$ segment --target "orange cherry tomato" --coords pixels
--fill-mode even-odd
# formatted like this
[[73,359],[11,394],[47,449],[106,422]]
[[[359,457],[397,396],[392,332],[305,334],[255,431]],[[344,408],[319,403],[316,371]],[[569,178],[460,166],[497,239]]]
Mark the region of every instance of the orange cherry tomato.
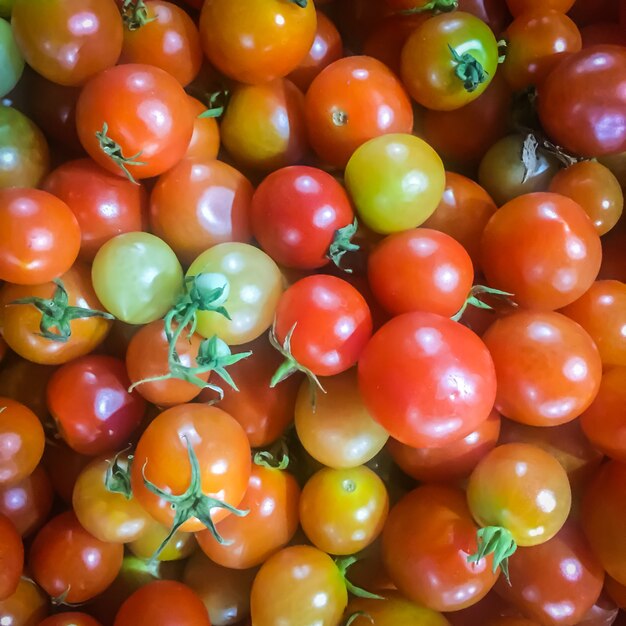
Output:
[[193,132],[185,157],[190,158],[208,159],[217,158],[220,146],[220,140],[219,127],[215,118],[201,115],[208,109],[204,104],[192,96],[188,96],[189,103],[194,117],[194,121]]

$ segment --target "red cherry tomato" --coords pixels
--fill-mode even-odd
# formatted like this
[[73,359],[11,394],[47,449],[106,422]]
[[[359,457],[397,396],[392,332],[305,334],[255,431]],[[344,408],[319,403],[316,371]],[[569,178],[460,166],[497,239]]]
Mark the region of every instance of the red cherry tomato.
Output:
[[24,565],[24,549],[21,536],[12,521],[4,515],[0,513],[0,560],[2,563],[2,569],[0,572],[0,601],[5,600],[11,596],[17,590]]
[[37,626],[101,626],[101,623],[86,613],[72,612],[64,612],[49,617],[40,622]]

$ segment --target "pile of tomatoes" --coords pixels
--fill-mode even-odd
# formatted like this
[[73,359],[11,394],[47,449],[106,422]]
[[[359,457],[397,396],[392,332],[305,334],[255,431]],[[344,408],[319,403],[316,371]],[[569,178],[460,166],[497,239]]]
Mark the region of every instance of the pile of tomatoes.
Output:
[[0,0],[0,626],[604,626],[626,624],[626,218],[622,218],[626,180],[626,0]]

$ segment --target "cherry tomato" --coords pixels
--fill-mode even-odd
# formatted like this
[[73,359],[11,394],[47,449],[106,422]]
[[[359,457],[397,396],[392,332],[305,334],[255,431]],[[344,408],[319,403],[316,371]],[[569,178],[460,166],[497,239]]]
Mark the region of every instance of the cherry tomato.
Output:
[[120,62],[125,64],[134,63],[154,65],[166,71],[185,86],[193,80],[199,72],[202,61],[202,53],[198,31],[191,17],[181,8],[170,2],[159,0],[149,0],[144,3],[145,16],[136,21],[132,17],[126,24]]
[[[0,162],[0,188],[13,187],[37,187],[49,169],[49,151],[46,139],[39,128],[28,118],[17,110],[8,106],[1,106],[0,111],[0,154],[2,158]],[[0,31],[4,20],[0,20]]]
[[60,276],[72,266],[78,254],[80,243],[80,230],[77,220],[67,205],[47,192],[25,188],[0,188],[0,280],[19,284],[32,285],[44,283]]
[[255,238],[266,252],[278,263],[284,266],[301,269],[314,269],[325,266],[333,255],[332,244],[336,243],[340,253],[346,249],[338,231],[352,224],[354,215],[348,196],[342,186],[329,174],[319,169],[305,166],[294,166],[275,170],[260,184],[253,196],[250,212],[252,227]]
[[538,112],[542,126],[553,141],[564,148],[577,154],[590,157],[619,152],[626,150],[626,96],[621,88],[626,76],[626,50],[620,46],[593,46],[571,55],[562,62],[541,84],[538,91]]
[[467,559],[476,549],[476,527],[469,512],[463,491],[448,486],[424,485],[405,495],[391,510],[383,532],[382,545],[384,563],[397,589],[411,601],[436,611],[455,611],[474,604],[487,594],[497,580],[497,574],[492,571],[491,555],[471,564]]
[[0,559],[2,562],[2,570],[0,574],[0,601],[6,600],[15,593],[18,587],[24,564],[24,549],[21,536],[12,521],[4,515],[0,513]]
[[484,22],[469,13],[455,11],[434,16],[418,25],[404,45],[401,57],[401,76],[410,95],[420,104],[429,109],[446,111],[459,108],[478,98],[485,90],[495,74],[498,64],[498,47],[494,34]]
[[[184,156],[192,136],[194,120],[188,98],[179,82],[166,72],[154,66],[142,64],[129,64],[113,67],[99,74],[88,82],[82,90],[77,103],[76,120],[79,137],[84,148],[97,163],[112,173],[127,177],[131,180],[156,176],[171,168]],[[123,97],[111,98],[111,93],[123,94]]]
[[419,226],[434,212],[441,199],[445,186],[445,171],[440,158],[432,148],[419,138],[406,134],[389,134],[369,140],[355,151],[346,166],[345,175],[346,186],[361,219],[371,230],[384,235]]
[[235,87],[230,96],[226,110],[221,121],[220,131],[223,144],[236,163],[245,168],[263,171],[270,171],[300,162],[306,153],[308,146],[304,116],[304,97],[300,90],[287,79],[276,79],[270,82],[257,85],[239,85]]
[[142,587],[136,591],[124,602],[115,619],[114,626],[211,626],[207,611],[201,600],[188,586],[176,581],[154,581]]
[[48,383],[47,394],[48,407],[65,442],[78,453],[93,456],[121,449],[129,442],[129,438],[138,426],[145,412],[146,403],[136,392],[128,393],[130,382],[123,361],[104,355],[88,355],[65,364],[55,372]]
[[286,471],[258,465],[254,462],[245,495],[238,508],[251,511],[247,516],[241,518],[231,515],[217,524],[217,531],[228,543],[220,544],[208,530],[197,533],[196,538],[201,548],[213,562],[228,568],[246,569],[262,564],[273,554],[289,543],[298,528],[298,505],[300,497],[300,489],[294,477]]
[[411,133],[413,126],[413,114],[409,98],[397,77],[378,60],[364,56],[341,58],[325,68],[313,81],[306,94],[306,119],[311,145],[321,160],[336,168],[344,168],[355,150],[370,139],[390,133]]
[[144,562],[151,562],[158,548],[161,550],[156,558],[156,562],[178,562],[184,560],[197,550],[198,546],[192,533],[177,531],[170,538],[165,546],[161,549],[163,541],[169,536],[169,528],[157,522],[152,522],[136,540],[129,542],[128,547],[131,553]]
[[162,240],[151,234],[143,232],[132,232],[115,236],[104,244],[97,253],[92,266],[92,281],[96,294],[108,311],[121,321],[131,324],[145,324],[161,318],[172,305],[177,295],[182,291],[183,281],[182,268],[173,250]]
[[24,59],[19,49],[14,36],[13,31],[9,22],[0,18],[0,21],[0,58],[3,68],[3,72],[0,78],[0,97],[3,97],[10,92],[18,82],[24,69]]
[[47,176],[43,184],[44,189],[66,203],[75,215],[81,228],[81,236],[80,259],[91,263],[102,245],[115,236],[122,233],[143,230],[148,201],[146,190],[143,186],[134,184],[130,181],[111,174],[90,159],[80,159],[62,164]]
[[42,456],[44,448],[44,433],[40,422],[36,415],[22,403],[6,397],[0,397],[0,436],[0,483],[3,487],[13,485],[20,482],[30,475],[36,468]]
[[113,582],[122,564],[123,552],[123,544],[106,543],[97,539],[83,529],[73,512],[67,511],[51,519],[37,534],[31,548],[29,560],[29,565],[35,580],[51,597],[61,597],[69,603],[83,602],[96,596]]
[[47,521],[52,507],[54,495],[53,487],[46,471],[40,464],[31,474],[20,481],[0,488],[0,513],[8,518],[14,525],[17,531],[24,537],[30,535]]
[[474,518],[481,526],[501,526],[510,532],[515,543],[520,546],[535,546],[543,543],[554,537],[564,524],[570,512],[571,492],[566,472],[554,457],[537,446],[519,443],[498,445],[480,461],[470,476],[467,489],[468,504]]
[[220,142],[219,127],[215,118],[201,115],[206,112],[207,108],[204,104],[195,98],[188,96],[188,100],[194,117],[194,122],[193,133],[189,145],[185,154],[185,158],[189,158],[208,159],[217,158],[220,146]]
[[197,256],[218,243],[237,241],[245,243],[251,239],[249,216],[253,187],[245,176],[226,163],[206,157],[202,159],[185,159],[159,178],[152,192],[150,200],[150,223],[152,232],[169,244],[184,265],[189,265]]
[[122,23],[114,0],[14,0],[12,15],[12,28],[21,51],[29,65],[46,78],[61,85],[78,85],[105,69],[116,64],[122,48]]
[[369,342],[359,362],[359,384],[366,407],[374,418],[395,438],[408,445],[416,447],[442,447],[474,431],[488,418],[494,404],[496,381],[493,363],[485,345],[473,332],[457,323],[433,313],[416,312],[397,316],[382,327]]
[[40,622],[37,626],[101,626],[100,622],[95,619],[86,613],[72,612],[64,612],[49,617]]
[[250,84],[260,84],[285,76],[295,69],[306,56],[314,40],[316,31],[316,13],[313,2],[300,3],[275,0],[249,0],[244,7],[229,0],[211,0],[203,4],[199,27],[202,46],[209,61],[221,72],[239,82]]
[[589,406],[599,389],[602,366],[598,351],[591,338],[579,325],[559,313],[521,311],[496,321],[484,334],[484,341],[492,356],[496,371],[498,384],[495,406],[505,416],[525,424],[539,426],[553,426],[571,421],[579,415]]
[[[32,286],[7,284],[0,288],[0,323],[5,341],[17,354],[33,362],[44,364],[61,364],[89,353],[102,343],[111,327],[111,321],[102,317],[102,305],[97,298],[91,283],[90,268],[77,263],[59,278],[64,286],[61,290],[57,284],[50,282]],[[68,327],[54,324],[60,320],[52,315],[64,312],[68,321]],[[37,307],[34,303],[13,304],[19,299],[43,299]],[[78,307],[84,311],[77,311],[75,319],[67,312],[68,307]],[[42,334],[43,327],[51,336]],[[101,314],[89,317],[94,311]],[[38,306],[44,307],[44,313]]]
[[474,431],[463,438],[452,442],[441,448],[413,448],[393,439],[389,440],[387,447],[395,462],[405,473],[419,481],[430,482],[452,482],[468,477],[471,472],[480,460],[496,445],[500,431],[500,416],[496,411],[492,411],[488,418]]
[[294,626],[302,624],[339,624],[348,599],[345,583],[339,569],[328,555],[315,548],[303,545],[285,548],[272,556],[263,564],[253,583],[251,595],[251,617],[255,626]]
[[571,198],[583,208],[593,223],[599,235],[604,235],[615,226],[622,214],[624,203],[624,196],[618,180],[607,167],[598,162],[592,161],[581,161],[557,173],[551,181],[549,190]]
[[24,576],[20,579],[16,591],[6,599],[0,602],[0,613],[8,626],[37,626],[41,620],[45,618],[48,613],[48,607],[49,597],[29,578]]
[[[450,318],[461,309],[471,289],[474,275],[471,259],[465,249],[449,235],[431,229],[419,228],[390,235],[378,244],[368,257],[368,280],[375,297],[386,310],[394,315],[415,311],[427,311]],[[407,290],[407,284],[413,287]]]
[[513,15],[516,16],[538,8],[544,8],[565,13],[571,8],[575,1],[576,0],[506,0],[506,4]]

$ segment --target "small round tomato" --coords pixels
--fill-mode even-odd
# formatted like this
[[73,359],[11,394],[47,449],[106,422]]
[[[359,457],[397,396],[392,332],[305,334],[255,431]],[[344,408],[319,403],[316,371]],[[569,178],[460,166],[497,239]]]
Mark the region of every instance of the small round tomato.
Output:
[[121,449],[128,443],[130,437],[141,421],[146,409],[145,401],[136,392],[128,393],[130,383],[123,360],[103,355],[88,355],[65,364],[55,372],[48,383],[47,392],[48,407],[59,429],[60,434],[70,447],[81,454],[93,456]]
[[127,64],[134,63],[154,65],[166,71],[185,86],[193,80],[200,70],[202,55],[199,33],[191,17],[181,8],[173,3],[161,0],[149,0],[133,12],[132,5],[125,26],[120,63]]
[[[40,129],[28,118],[16,109],[3,105],[0,109],[0,153],[2,157],[0,164],[0,188],[13,187],[37,187],[49,169],[49,151],[46,139]],[[0,24],[5,20],[0,20]]]
[[552,193],[536,193],[521,196],[507,203],[494,214],[484,230],[481,242],[481,265],[490,286],[512,293],[516,302],[526,308],[542,310],[553,310],[574,302],[590,288],[599,271],[602,253],[599,237],[592,223],[579,205],[571,199]]
[[219,128],[216,118],[203,115],[207,110],[207,107],[201,102],[194,97],[188,96],[188,100],[194,117],[194,122],[193,133],[184,158],[212,159],[217,157],[220,146],[220,139]]
[[31,534],[47,521],[52,507],[54,496],[53,487],[46,471],[42,465],[38,465],[30,475],[15,483],[0,487],[0,513],[8,518],[14,525],[17,531],[24,537]]
[[554,457],[537,446],[519,443],[498,445],[480,461],[470,476],[467,489],[468,504],[474,519],[483,526],[502,527],[508,531],[518,546],[533,546],[541,544],[554,537],[564,524],[570,512],[571,500],[570,484],[565,470]]
[[366,407],[374,418],[395,438],[408,445],[416,447],[442,447],[476,430],[488,417],[494,404],[496,385],[494,365],[486,347],[477,335],[465,327],[451,320],[432,313],[416,312],[397,316],[375,333],[365,349],[359,363],[359,385]]
[[132,232],[115,236],[104,244],[97,253],[92,266],[92,278],[94,290],[106,309],[121,321],[131,324],[145,324],[161,318],[172,305],[177,295],[182,291],[183,281],[182,269],[174,252],[164,241],[151,234],[143,232]]
[[24,564],[24,549],[21,536],[12,521],[4,515],[0,513],[0,557],[2,561],[2,570],[0,573],[0,601],[5,600],[15,593],[18,587]]
[[460,489],[436,485],[426,485],[409,492],[391,510],[382,535],[382,549],[384,564],[393,582],[401,593],[413,602],[437,611],[456,611],[476,603],[488,593],[497,579],[497,574],[492,571],[492,557],[488,556],[475,562],[469,562],[468,558],[476,549],[476,527],[467,506],[464,493]]
[[101,626],[100,622],[86,613],[72,612],[65,612],[63,613],[59,613],[49,617],[40,622],[37,626]]
[[461,244],[445,233],[423,228],[418,228],[390,235],[379,243],[368,257],[368,281],[374,295],[382,306],[393,315],[414,311],[426,311],[449,317],[455,315],[463,306],[472,286],[474,275],[471,259]]
[[341,254],[346,251],[349,244],[338,231],[352,225],[354,214],[347,194],[341,185],[329,174],[320,169],[304,166],[294,166],[276,170],[264,179],[255,191],[250,208],[251,223],[255,238],[266,252],[280,265],[300,269],[316,269],[324,266],[333,258],[339,263]]
[[150,200],[150,230],[169,245],[184,265],[188,265],[200,254],[219,243],[236,241],[245,243],[251,239],[249,216],[253,187],[247,178],[237,170],[226,163],[207,157],[201,159],[185,159],[160,177],[153,189]]
[[36,285],[50,281],[67,271],[75,261],[80,247],[80,229],[76,218],[66,204],[47,192],[28,188],[0,188],[0,280],[25,285]]
[[102,343],[111,327],[110,315],[103,312],[102,305],[97,298],[91,283],[90,268],[77,263],[59,278],[63,286],[51,282],[32,286],[7,284],[0,288],[0,324],[5,342],[20,356],[34,362],[44,364],[61,364],[89,353]]
[[123,233],[143,230],[148,200],[145,188],[110,173],[90,159],[81,159],[63,163],[48,175],[42,185],[44,189],[66,203],[75,215],[81,229],[80,258],[91,263],[100,247],[114,236]]
[[506,4],[513,15],[518,16],[529,11],[542,8],[558,11],[565,14],[572,6],[575,2],[575,0],[506,0]]
[[[97,163],[112,173],[127,177],[131,180],[156,176],[171,168],[184,156],[192,136],[194,120],[188,98],[179,82],[165,71],[151,65],[137,64],[126,64],[108,69],[91,79],[82,90],[77,103],[76,122],[80,141],[87,152]],[[124,97],[110,98],[111,93],[118,93]]]
[[15,0],[12,15],[12,27],[20,49],[28,64],[44,77],[60,85],[78,85],[117,62],[122,46],[122,23],[114,0]]
[[501,71],[512,89],[517,91],[532,85],[539,85],[565,55],[577,52],[582,48],[581,34],[574,22],[562,12],[545,8],[543,4],[540,8],[522,13],[509,25],[505,33],[507,43],[505,60]]
[[15,592],[5,600],[0,601],[0,613],[7,624],[11,626],[36,626],[48,615],[49,605],[49,598],[43,590],[27,576],[23,576],[20,580],[17,588]]
[[413,114],[409,98],[397,77],[378,60],[364,56],[341,58],[325,68],[313,81],[306,94],[306,119],[311,145],[321,160],[336,168],[345,167],[354,151],[360,146],[372,138],[391,133],[410,133],[413,128]]
[[252,469],[248,485],[245,495],[239,504],[239,508],[250,512],[242,518],[231,515],[217,524],[216,529],[226,543],[219,543],[208,529],[196,534],[196,538],[200,547],[212,561],[225,567],[237,569],[247,569],[262,564],[273,554],[289,543],[298,528],[298,505],[300,497],[300,489],[294,477],[286,471],[258,465],[254,463]]
[[445,171],[440,158],[430,146],[417,137],[407,134],[389,134],[369,140],[355,151],[346,166],[345,175],[346,186],[361,219],[371,230],[384,235],[418,227],[434,212],[441,200],[445,185]]
[[314,40],[316,31],[316,12],[313,2],[284,2],[280,0],[248,0],[244,11],[230,0],[211,0],[203,3],[199,26],[202,46],[208,59],[220,72],[241,83],[260,84],[285,76],[295,69],[306,56]]
[[339,624],[348,599],[345,583],[338,567],[328,555],[314,547],[301,545],[285,548],[268,559],[260,569],[253,583],[251,595],[251,617],[255,626],[265,626],[307,624]]
[[549,191],[569,197],[578,203],[585,211],[593,223],[599,235],[604,235],[616,225],[622,214],[624,203],[624,196],[619,182],[612,172],[604,165],[595,161],[581,161],[556,173],[550,184]]
[[41,423],[35,414],[23,404],[10,398],[0,397],[0,485],[4,486],[13,485],[23,480],[33,472],[41,459],[44,448],[44,432]]
[[300,162],[306,153],[308,147],[304,115],[304,97],[300,90],[287,79],[276,79],[270,82],[257,85],[237,85],[230,95],[227,107],[220,124],[220,132],[223,145],[236,163],[242,167],[266,172]]
[[450,13],[442,13],[422,22],[409,37],[404,46],[401,58],[401,76],[410,95],[425,108],[436,110],[455,110],[478,98],[485,90],[495,74],[498,64],[498,46],[493,32],[483,21],[469,13],[455,11]]
[[188,586],[176,581],[167,581],[157,580],[142,587],[133,593],[122,605],[115,618],[114,626],[211,626],[207,610],[199,597]]
[[24,70],[24,59],[17,45],[10,23],[5,20],[0,18],[0,63],[2,64],[3,70],[0,80],[0,98],[11,92],[19,80]]
[[227,296],[222,304],[229,315],[230,319],[215,311],[198,311],[197,332],[204,337],[211,337],[216,334],[229,345],[239,345],[255,340],[271,326],[277,303],[283,291],[283,277],[276,263],[266,253],[251,245],[237,242],[218,244],[198,256],[190,266],[187,272],[187,278],[204,273],[217,275],[226,287]]
[[53,598],[60,598],[69,603],[85,602],[102,592],[113,582],[121,566],[123,557],[123,544],[101,542],[83,529],[73,512],[67,511],[51,519],[37,534],[30,550],[29,566],[36,582]]
[[177,531],[171,536],[169,528],[155,521],[151,521],[138,538],[128,544],[128,548],[133,555],[145,562],[176,562],[184,560],[197,550],[198,546],[193,533]]
[[497,320],[488,330],[483,337],[495,365],[498,384],[495,408],[507,417],[525,424],[539,426],[553,426],[571,421],[578,416],[589,406],[599,389],[602,367],[599,353],[590,336],[577,324],[559,313],[520,311]]

